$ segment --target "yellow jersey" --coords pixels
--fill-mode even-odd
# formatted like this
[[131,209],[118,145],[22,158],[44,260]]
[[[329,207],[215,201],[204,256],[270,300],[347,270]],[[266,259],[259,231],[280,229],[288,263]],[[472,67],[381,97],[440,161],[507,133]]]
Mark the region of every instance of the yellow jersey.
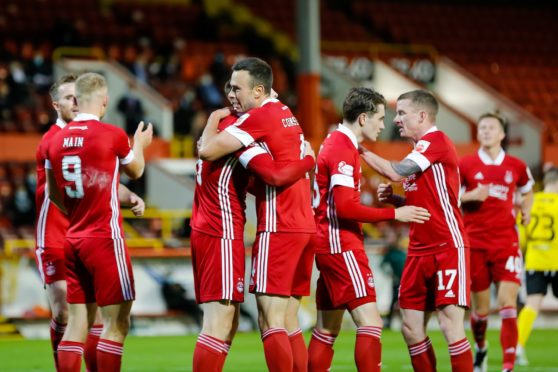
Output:
[[531,213],[531,220],[525,231],[526,239],[526,250],[525,269],[541,271],[548,270],[558,270],[558,193],[553,193],[537,192],[534,196],[534,202]]

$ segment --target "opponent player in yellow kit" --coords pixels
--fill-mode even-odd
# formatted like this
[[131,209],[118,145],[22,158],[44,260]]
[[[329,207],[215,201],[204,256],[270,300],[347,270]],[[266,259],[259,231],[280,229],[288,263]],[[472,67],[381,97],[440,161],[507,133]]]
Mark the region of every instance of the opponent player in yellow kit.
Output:
[[549,284],[551,285],[554,296],[558,297],[558,168],[552,168],[544,175],[544,191],[535,193],[530,222],[526,229],[526,252],[525,265],[527,292],[526,306],[521,310],[518,319],[518,329],[519,333],[517,351],[516,364],[523,365],[528,364],[525,354],[525,347]]

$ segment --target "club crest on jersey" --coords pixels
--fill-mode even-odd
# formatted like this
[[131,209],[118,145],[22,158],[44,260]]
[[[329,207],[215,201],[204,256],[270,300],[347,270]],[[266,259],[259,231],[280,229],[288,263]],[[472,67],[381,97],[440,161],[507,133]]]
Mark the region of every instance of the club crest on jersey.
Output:
[[430,145],[430,142],[423,140],[421,140],[417,142],[417,143],[414,150],[417,152],[422,153],[424,153]]
[[372,276],[370,274],[367,279],[367,283],[370,288],[374,288],[375,286],[374,280]]
[[341,161],[338,165],[338,170],[341,174],[353,177],[354,167],[350,165],[343,161]]
[[242,278],[238,278],[238,280],[236,284],[236,289],[239,293],[243,293],[244,291],[244,283]]
[[513,175],[511,171],[509,170],[507,170],[505,175],[504,180],[507,184],[511,184],[513,181]]
[[46,273],[48,276],[52,276],[55,275],[56,271],[56,267],[55,266],[52,262],[48,262],[46,268]]

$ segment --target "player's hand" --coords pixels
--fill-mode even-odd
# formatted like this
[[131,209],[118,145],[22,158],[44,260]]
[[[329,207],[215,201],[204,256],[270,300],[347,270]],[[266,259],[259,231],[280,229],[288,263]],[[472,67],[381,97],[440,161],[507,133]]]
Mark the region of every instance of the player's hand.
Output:
[[211,116],[215,117],[216,119],[220,121],[230,115],[233,111],[233,109],[229,107],[225,107],[214,111],[211,113]]
[[135,216],[140,217],[138,216],[143,216],[145,209],[145,204],[144,200],[137,195],[133,193],[132,193],[130,197],[131,210]]
[[139,124],[137,129],[134,135],[134,143],[140,143],[143,149],[144,149],[150,145],[152,141],[153,133],[153,127],[151,123],[148,123],[147,127],[144,131],[144,123],[142,120]]
[[488,198],[489,194],[489,188],[488,186],[479,184],[476,188],[472,190],[470,196],[471,200],[479,201],[483,202],[484,201]]
[[315,161],[316,155],[315,157],[315,153],[311,145],[308,141],[305,141],[305,156],[311,156]]
[[528,212],[526,213],[522,211],[521,214],[521,224],[524,226],[528,226],[530,222],[531,218],[531,216],[530,212]]
[[381,183],[378,185],[377,192],[378,200],[383,203],[389,203],[393,195],[393,189],[391,185],[391,183],[383,184],[385,183]]
[[402,222],[413,222],[422,224],[430,219],[430,215],[429,211],[421,207],[411,206],[404,206],[399,208],[395,209],[395,220]]

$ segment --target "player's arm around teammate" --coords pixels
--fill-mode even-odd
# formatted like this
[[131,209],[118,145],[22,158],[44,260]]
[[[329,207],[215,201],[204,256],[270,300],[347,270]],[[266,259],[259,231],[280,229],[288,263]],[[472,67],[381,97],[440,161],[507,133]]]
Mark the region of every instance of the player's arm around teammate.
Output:
[[376,296],[373,276],[362,241],[361,222],[375,222],[395,219],[406,222],[422,223],[431,217],[426,209],[407,205],[397,209],[380,209],[363,206],[360,202],[360,162],[358,144],[366,138],[375,141],[384,124],[386,101],[380,94],[368,88],[353,88],[348,94],[343,106],[343,123],[324,141],[318,156],[316,178],[320,196],[320,203],[316,211],[318,230],[316,241],[316,263],[320,271],[316,293],[318,317],[309,348],[309,370],[314,372],[330,370],[333,354],[333,344],[339,332],[345,310],[349,311],[357,328],[357,336],[355,350],[355,360],[358,371],[379,371],[381,367],[381,350],[380,337],[382,329],[382,321],[376,305]]
[[426,325],[432,312],[437,311],[440,327],[446,339],[454,371],[471,371],[473,362],[463,323],[465,308],[469,306],[468,267],[469,250],[458,205],[459,189],[458,162],[455,147],[447,136],[436,128],[435,122],[439,104],[431,93],[422,89],[405,93],[398,97],[394,123],[398,128],[401,136],[413,139],[415,149],[401,161],[391,162],[371,152],[364,151],[362,157],[365,162],[381,174],[395,182],[404,181],[405,199],[393,195],[393,190],[389,184],[381,185],[379,198],[399,205],[404,202],[409,205],[424,206],[433,216],[425,225],[411,224],[409,252],[401,282],[399,298],[403,321],[402,333],[409,348],[412,363],[415,370],[427,371],[436,370],[436,360],[431,343],[426,334]]

